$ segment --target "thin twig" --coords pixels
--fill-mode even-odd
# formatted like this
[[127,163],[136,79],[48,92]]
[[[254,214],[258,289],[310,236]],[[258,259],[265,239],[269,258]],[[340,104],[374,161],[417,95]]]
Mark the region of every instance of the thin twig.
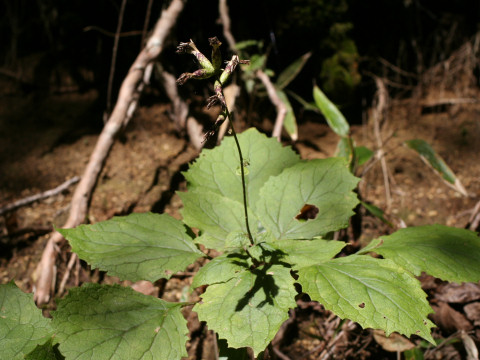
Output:
[[116,33],[111,32],[97,26],[88,26],[83,29],[84,32],[93,31],[97,31],[106,36],[111,37],[116,37],[117,35],[121,37],[137,36],[142,35],[142,31],[136,30],[126,32]]
[[383,119],[385,110],[387,105],[387,98],[388,94],[384,84],[378,76],[374,78],[377,88],[377,102],[373,112],[374,132],[377,144],[378,150],[378,156],[380,159],[384,182],[386,201],[386,205],[387,209],[390,208],[392,202],[388,171],[386,160],[383,154],[383,142],[381,136],[380,125],[380,121]]
[[477,203],[472,211],[469,221],[469,229],[473,231],[477,231],[478,227],[479,229],[480,221],[480,201]]
[[220,20],[223,26],[223,32],[224,36],[228,43],[231,50],[235,52],[236,52],[236,42],[231,32],[231,21],[229,16],[229,12],[227,2],[227,0],[219,0],[219,10]]
[[68,263],[66,272],[65,272],[61,282],[59,286],[58,294],[61,296],[64,293],[66,284],[70,275],[70,273],[73,267],[77,262],[78,261],[78,257],[76,253],[72,253],[72,254]]
[[106,111],[109,115],[111,106],[111,96],[113,83],[113,79],[115,71],[116,64],[116,60],[121,29],[123,23],[123,19],[127,0],[122,0],[118,20],[117,28],[115,33],[113,49],[108,83],[107,95]]
[[266,89],[271,102],[273,103],[276,108],[277,112],[277,116],[275,122],[274,129],[272,133],[272,136],[277,138],[279,142],[281,139],[281,133],[283,126],[285,117],[287,113],[287,108],[286,106],[277,95],[275,88],[269,77],[261,70],[257,70],[256,75],[262,82]]
[[149,0],[147,6],[145,18],[144,25],[142,32],[141,44],[140,45],[140,50],[143,48],[144,44],[147,34],[149,22],[151,14],[152,4],[153,4],[153,0]]
[[185,129],[187,117],[189,111],[187,103],[179,96],[177,86],[176,79],[171,73],[167,72],[159,62],[155,63],[156,69],[160,76],[160,81],[161,81],[165,91],[172,104],[172,117],[178,131],[182,131]]
[[41,193],[30,196],[16,201],[1,208],[0,209],[0,215],[15,210],[20,207],[28,205],[35,202],[58,194],[62,192],[72,185],[76,183],[80,180],[80,177],[76,176],[57,186],[53,189],[48,190]]

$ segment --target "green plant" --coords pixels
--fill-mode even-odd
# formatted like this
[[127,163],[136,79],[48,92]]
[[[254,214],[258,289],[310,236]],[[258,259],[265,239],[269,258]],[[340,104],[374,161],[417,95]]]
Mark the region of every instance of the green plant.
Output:
[[[193,278],[192,288],[208,285],[193,309],[221,339],[227,339],[229,350],[220,341],[222,350],[239,357],[250,346],[258,359],[288,316],[289,309],[296,307],[297,287],[337,315],[358,322],[362,327],[384,329],[387,335],[395,331],[408,336],[417,335],[434,344],[430,331],[434,325],[428,318],[431,309],[415,275],[425,272],[447,281],[479,281],[480,240],[474,232],[438,225],[403,229],[375,240],[356,254],[338,257],[347,243],[322,239],[328,233],[347,227],[358,200],[354,190],[359,180],[352,175],[344,158],[303,161],[290,147],[285,147],[254,129],[250,129],[237,136],[226,138],[218,148],[203,151],[185,174],[189,190],[179,194],[183,202],[183,222],[165,214],[134,214],[72,229],[58,230],[69,240],[73,251],[92,266],[122,279],[155,281],[181,271],[197,259],[207,256],[197,246],[215,250],[221,254],[210,260]],[[73,288],[59,303],[52,319],[45,319],[35,307],[31,295],[24,294],[11,283],[0,287],[0,346],[9,359],[20,359],[32,352],[49,353],[48,359],[59,359],[62,354],[67,359],[179,359],[187,354],[185,348],[188,330],[180,310],[191,302],[173,303],[138,293],[130,288],[114,285],[85,284],[79,288]],[[217,78],[216,95],[220,96],[223,83],[218,67],[211,74]],[[193,234],[192,228],[198,229],[199,237]],[[371,257],[373,251],[384,258]],[[239,162],[239,147],[244,157]],[[193,54],[210,66],[199,54]],[[226,108],[224,115],[230,119]]]

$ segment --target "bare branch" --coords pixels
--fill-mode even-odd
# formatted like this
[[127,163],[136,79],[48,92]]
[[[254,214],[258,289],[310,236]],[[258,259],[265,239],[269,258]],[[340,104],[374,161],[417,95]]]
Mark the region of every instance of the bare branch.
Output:
[[[138,98],[144,86],[144,77],[145,73],[152,63],[159,55],[163,49],[165,39],[169,34],[184,6],[185,0],[173,0],[167,9],[163,11],[145,47],[139,54],[130,69],[121,86],[116,104],[110,117],[101,133],[79,184],[76,189],[72,199],[69,217],[63,227],[72,228],[84,222],[86,217],[90,198],[106,158],[113,145],[115,137],[128,123],[138,102]],[[54,271],[57,252],[55,249],[64,239],[59,232],[55,232],[48,241],[40,262],[37,268],[37,274],[38,278],[34,297],[37,304],[46,304],[50,298],[51,285],[54,280]]]
[[231,50],[235,52],[236,52],[236,42],[231,32],[231,24],[227,2],[227,0],[219,0],[219,10],[220,20],[223,25],[223,32],[224,36],[228,43]]
[[272,136],[277,138],[279,142],[281,139],[281,133],[283,126],[284,120],[287,113],[287,108],[285,104],[281,101],[277,94],[274,86],[269,77],[261,70],[257,70],[256,75],[262,82],[266,89],[271,102],[273,103],[277,111],[277,115]]
[[378,150],[377,155],[381,162],[382,171],[384,179],[385,190],[386,200],[386,205],[387,209],[390,208],[392,200],[391,197],[391,192],[389,178],[387,165],[385,157],[383,155],[383,141],[381,137],[380,122],[384,119],[387,106],[388,93],[384,83],[379,77],[374,77],[377,88],[376,101],[376,105],[373,110],[373,118],[374,132],[377,144]]
[[35,202],[58,194],[62,192],[72,185],[81,180],[77,175],[58,186],[53,189],[48,190],[41,193],[30,196],[19,200],[0,208],[0,215],[15,210],[20,207],[28,205]]

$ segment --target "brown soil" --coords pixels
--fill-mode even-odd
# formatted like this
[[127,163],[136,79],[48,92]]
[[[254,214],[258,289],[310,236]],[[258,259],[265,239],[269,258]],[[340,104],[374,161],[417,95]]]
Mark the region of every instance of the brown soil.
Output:
[[[441,111],[422,115],[419,103],[410,100],[391,102],[382,128],[390,177],[392,202],[387,209],[383,174],[377,161],[364,176],[360,188],[363,199],[387,211],[386,216],[397,226],[403,222],[408,226],[437,223],[465,227],[480,195],[480,124],[478,120],[480,105],[470,104],[448,106]],[[0,206],[54,187],[76,175],[81,176],[100,131],[88,125],[100,121],[101,115],[93,109],[97,94],[90,92],[83,94],[52,95],[42,101],[31,97],[5,96],[0,99]],[[178,217],[181,203],[174,191],[186,188],[181,173],[198,154],[185,138],[180,137],[166,114],[170,105],[157,104],[140,107],[128,128],[116,143],[108,158],[93,196],[88,216],[92,223],[118,215],[144,211],[166,212]],[[303,298],[276,340],[279,350],[292,359],[340,358],[345,359],[396,359],[396,354],[382,349],[372,332],[347,321],[343,322],[317,304]],[[61,194],[19,209],[0,218],[0,282],[5,283],[12,279],[26,292],[31,292],[34,286],[35,270],[53,225],[61,226],[65,220],[72,194],[72,189]],[[480,337],[479,297],[460,302],[442,298],[450,289],[445,283],[423,276],[422,281],[432,303],[443,316],[435,318],[439,326],[434,336],[446,338],[452,335],[460,339],[460,330],[467,330],[478,346]],[[299,141],[294,145],[304,159],[322,158],[334,155],[338,137],[321,122],[304,120],[299,129]],[[403,140],[418,138],[428,141],[452,168],[471,196],[465,197],[449,187],[410,150],[402,146]],[[185,313],[192,328],[189,350],[190,359],[213,359],[211,335],[187,308]],[[375,237],[393,231],[378,219],[362,212],[362,222],[353,239],[351,230],[343,236],[354,246],[365,243]],[[178,301],[191,281],[191,275],[198,266],[193,266],[184,273],[156,283],[161,297],[171,301]],[[82,262],[80,267],[71,274],[67,288],[86,281],[119,282],[101,273],[91,270]],[[430,351],[427,358],[460,359],[467,355],[462,341]],[[371,121],[352,128],[356,143],[374,149],[376,144]],[[69,252],[66,247],[58,264],[58,280],[64,275]],[[457,287],[455,294],[470,294],[472,290]],[[420,339],[411,339],[416,345]]]

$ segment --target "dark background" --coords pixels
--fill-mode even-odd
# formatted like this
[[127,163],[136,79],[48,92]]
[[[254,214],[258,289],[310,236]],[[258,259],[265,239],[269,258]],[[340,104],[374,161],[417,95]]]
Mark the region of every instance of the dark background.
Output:
[[[232,31],[237,41],[254,39],[264,41],[263,51],[269,54],[267,66],[277,74],[301,55],[311,51],[312,56],[302,72],[288,88],[310,101],[312,85],[316,83],[324,88],[328,95],[348,113],[352,122],[360,116],[358,110],[360,102],[370,101],[374,91],[373,81],[366,74],[382,74],[378,59],[382,58],[407,71],[417,74],[446,58],[457,48],[477,32],[480,19],[480,2],[476,0],[443,1],[433,0],[332,0],[243,0],[229,2]],[[112,55],[113,38],[95,29],[85,32],[85,28],[94,26],[114,34],[118,21],[121,0],[3,0],[0,4],[0,61],[4,70],[0,75],[8,78],[8,73],[33,73],[32,77],[20,76],[13,95],[36,92],[44,96],[52,91],[51,78],[60,66],[68,71],[78,86],[79,92],[95,88],[99,93],[99,104],[104,104]],[[218,2],[213,0],[195,1],[187,2],[184,10],[161,58],[162,63],[177,76],[187,68],[193,69],[192,58],[175,55],[175,45],[192,38],[200,49],[208,50],[208,38],[216,35],[222,40],[222,27],[218,20]],[[138,31],[137,35],[120,37],[113,89],[113,95],[117,91],[126,72],[140,50],[148,0],[131,0],[127,2],[121,32]],[[350,56],[336,64],[343,73],[356,79],[352,84],[327,69],[322,72],[326,60],[344,50],[343,44],[354,44]],[[154,0],[148,24],[148,30],[154,25],[162,9],[168,6],[168,1]],[[347,24],[340,33],[332,30],[339,24]]]

